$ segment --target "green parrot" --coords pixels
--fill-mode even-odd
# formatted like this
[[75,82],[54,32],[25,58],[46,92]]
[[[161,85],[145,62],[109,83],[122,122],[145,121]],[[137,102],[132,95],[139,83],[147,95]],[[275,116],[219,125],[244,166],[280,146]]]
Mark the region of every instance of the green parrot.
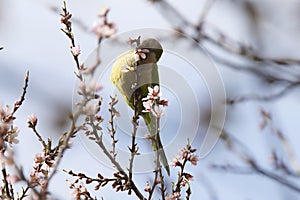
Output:
[[[162,55],[163,51],[161,44],[155,39],[150,38],[145,40],[135,48],[125,52],[119,56],[113,65],[110,77],[111,81],[117,88],[122,95],[127,104],[134,110],[135,106],[136,106],[138,114],[143,118],[150,134],[154,136],[157,134],[156,119],[152,112],[143,112],[144,108],[142,99],[148,96],[148,87],[154,88],[154,86],[159,85],[159,80],[158,67],[157,63]],[[166,170],[168,175],[170,175],[170,170],[165,152],[164,152],[162,144],[159,135],[157,135],[159,148],[160,162],[164,166]],[[156,142],[152,140],[152,144],[154,151],[157,151]],[[136,100],[136,104],[134,107],[134,98]]]

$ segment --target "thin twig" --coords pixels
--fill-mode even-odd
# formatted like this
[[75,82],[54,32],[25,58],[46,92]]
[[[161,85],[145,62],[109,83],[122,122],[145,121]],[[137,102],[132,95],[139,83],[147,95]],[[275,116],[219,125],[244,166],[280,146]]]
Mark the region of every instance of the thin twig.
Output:
[[[128,147],[130,151],[129,166],[128,170],[129,172],[128,182],[130,186],[131,185],[133,181],[132,182],[133,174],[133,166],[135,154],[136,156],[138,152],[138,148],[137,145],[135,141],[139,122],[138,123],[139,117],[138,102],[141,98],[140,99],[140,94],[137,92],[138,90],[133,93],[133,102],[134,114],[132,118],[132,127],[133,129],[131,139],[131,147]],[[140,82],[139,81],[140,75],[139,77],[138,67],[138,63],[136,63],[135,70],[134,69],[135,75],[135,79],[136,83],[133,88],[133,89],[137,89],[136,86],[138,86]],[[131,192],[131,188],[129,191],[129,195]]]
[[153,183],[150,189],[149,194],[148,200],[152,200],[151,199],[154,193],[154,191],[157,185],[160,184],[161,186],[160,188],[161,192],[161,196],[162,200],[166,199],[165,198],[165,192],[164,177],[162,171],[162,167],[160,164],[160,148],[159,143],[160,137],[159,139],[160,127],[160,118],[159,116],[155,116],[155,129],[156,131],[154,139],[153,137],[152,139],[155,145],[156,150],[155,153],[155,160],[154,158],[155,165],[154,178]]
[[[71,45],[70,49],[75,48],[76,46],[75,39],[74,35],[72,31],[72,25],[70,21],[69,21],[72,16],[72,15],[67,9],[66,5],[66,1],[64,1],[63,4],[64,4],[62,8],[63,13],[61,15],[62,19],[65,19],[60,21],[65,25],[65,29],[61,29],[61,31],[65,33],[68,38],[69,38]],[[82,68],[79,62],[79,55],[76,55],[72,54],[78,71],[82,69]],[[82,82],[83,78],[83,77],[81,73],[76,73],[77,76]]]
[[[138,121],[139,117],[138,108],[137,100],[138,102],[138,93],[134,93],[133,103],[134,105],[134,115],[132,118],[132,122],[133,130],[131,138],[132,138],[131,143],[131,147],[129,147],[129,149],[131,153],[129,161],[129,180],[128,180],[130,185],[131,185],[133,176],[133,166],[135,154],[136,156],[138,152],[138,148],[137,145],[135,141],[138,127],[139,122]],[[130,195],[130,191],[129,189],[129,193]]]
[[276,181],[276,182],[280,183],[285,186],[291,189],[300,193],[300,186],[298,186],[294,183],[293,183],[287,179],[274,173],[267,170],[257,165],[253,166],[252,166],[254,170],[260,174],[269,178]]
[[160,164],[160,151],[159,153],[161,146],[160,148],[159,143],[160,137],[159,139],[160,129],[160,118],[158,115],[156,118],[156,132],[155,136],[156,152],[156,169],[159,173],[160,180],[159,180],[161,187],[161,194],[162,200],[165,200],[165,193],[164,178],[162,172],[162,168]]
[[183,175],[185,166],[188,160],[187,159],[187,158],[182,159],[184,160],[181,166],[180,165],[181,169],[178,176],[178,180],[177,180],[175,192],[180,192],[181,190],[181,183],[183,180]]
[[130,182],[129,179],[130,181],[129,177],[125,171],[121,166],[116,159],[105,146],[102,140],[102,133],[100,136],[98,133],[97,128],[93,121],[89,121],[91,122],[89,123],[92,129],[91,134],[94,135],[96,143],[105,155],[110,161],[112,164],[117,170],[119,172],[123,175],[124,179],[127,183],[130,183],[130,189],[133,190],[136,195],[140,200],[144,200],[145,198],[139,190],[133,181]]
[[36,129],[36,126],[32,126],[34,127],[31,127],[33,131],[36,135],[38,139],[42,144],[45,150],[47,148],[47,144],[46,143]]
[[232,104],[237,103],[244,102],[252,100],[253,101],[270,101],[275,100],[285,95],[290,92],[294,89],[298,87],[300,84],[300,82],[293,82],[295,83],[291,83],[286,86],[278,92],[270,95],[263,96],[255,94],[256,95],[246,95],[233,99],[228,99],[227,102],[228,104]]
[[228,165],[213,165],[212,168],[214,169],[223,170],[227,172],[242,174],[252,174],[255,172],[259,174],[269,178],[291,189],[295,191],[300,193],[300,186],[298,186],[294,183],[285,178],[274,173],[265,169],[257,164],[258,163],[253,162],[250,166],[252,166],[249,168],[248,166],[248,168],[236,166]]
[[[106,148],[102,140],[102,137],[98,136],[98,134],[96,134],[96,142],[105,155],[111,162],[116,169],[123,175],[127,182],[129,179],[129,178],[127,174],[120,165],[114,158]],[[141,200],[144,200],[145,198],[139,190],[133,181],[132,180],[130,187],[135,193],[137,197]],[[96,131],[95,129],[94,131]]]
[[[290,64],[294,64],[298,65],[300,64],[300,60],[291,58],[269,58],[261,56],[257,54],[251,49],[246,49],[246,45],[242,45],[234,40],[230,38],[220,31],[216,29],[213,30],[213,32],[217,33],[218,37],[214,37],[206,33],[202,30],[203,25],[205,22],[200,18],[201,28],[199,28],[199,24],[194,25],[183,16],[172,4],[165,0],[150,0],[154,5],[158,6],[157,8],[174,29],[180,31],[185,37],[194,38],[195,41],[199,42],[206,41],[211,43],[219,47],[225,51],[233,54],[238,55],[255,62],[273,64],[285,66]],[[190,33],[190,31],[186,27],[191,28],[194,32]]]
[[56,158],[55,162],[54,162],[52,170],[48,176],[47,181],[46,179],[44,186],[43,184],[43,189],[42,198],[46,198],[48,187],[51,180],[54,176],[56,173],[58,169],[58,167],[66,150],[70,147],[69,146],[70,139],[74,137],[78,130],[76,128],[76,123],[81,113],[81,109],[79,109],[79,110],[72,118],[72,122],[70,128],[70,129],[65,136],[63,143],[60,147],[60,150],[57,155]]
[[29,71],[27,71],[26,74],[25,78],[24,83],[22,94],[20,98],[21,99],[15,102],[13,111],[11,115],[12,117],[15,113],[20,107],[24,101],[25,100],[25,96],[27,91],[29,79]]
[[88,176],[83,173],[75,173],[72,171],[70,171],[62,170],[72,176],[77,177],[79,180],[86,179],[86,182],[89,184],[93,182],[96,182],[100,184],[116,181],[118,179],[116,178],[103,178],[105,177],[99,178],[99,175],[97,178],[93,178]]
[[[69,143],[72,137],[73,138],[79,129],[76,128],[76,124],[78,119],[82,113],[82,110],[87,103],[88,103],[89,99],[85,98],[84,98],[78,107],[79,107],[77,111],[72,117],[72,121],[69,130],[64,136],[65,137],[61,146],[59,146],[60,150],[57,155],[51,172],[48,176],[48,177],[43,187],[43,191],[44,193],[42,198],[46,198],[48,185],[53,177],[56,173],[59,165],[65,152],[69,147]],[[69,39],[71,44],[71,48],[76,47],[75,42],[74,34],[72,32],[72,25],[70,21],[69,21],[72,15],[67,9],[66,5],[66,1],[64,1],[62,9],[63,13],[61,15],[61,22],[65,25],[65,29],[61,29],[67,36]],[[79,63],[79,59],[77,55],[72,54],[75,61],[78,72],[77,75],[76,73],[77,77],[80,81],[83,81],[83,77],[81,73],[80,74],[81,67]]]
[[110,116],[109,125],[110,123],[110,128],[108,128],[110,136],[112,141],[111,143],[112,147],[111,153],[113,156],[115,160],[117,155],[116,150],[116,143],[119,141],[115,138],[116,130],[114,123],[114,119],[116,116],[117,112],[115,108],[114,107],[118,101],[116,98],[116,96],[114,97],[110,96],[111,102],[109,103],[110,107],[108,110],[109,110]]
[[22,167],[18,167],[15,162],[13,164],[14,168],[16,171],[20,180],[24,181],[34,194],[37,196],[39,195],[39,192],[35,189],[37,188],[33,187],[31,182],[25,177]]
[[299,177],[300,175],[300,166],[298,161],[292,149],[292,147],[288,140],[282,131],[281,131],[274,125],[271,114],[265,110],[261,109],[260,111],[263,118],[263,120],[260,124],[260,129],[264,129],[267,125],[271,131],[271,132],[281,143],[285,153],[288,159],[292,169],[288,169],[288,165],[282,162],[279,165],[278,162],[278,158],[275,152],[273,152],[273,158],[275,162],[276,165],[278,163],[277,167],[281,169],[289,175],[293,175]]
[[203,27],[201,27],[203,23],[204,23],[207,16],[214,3],[217,1],[215,0],[206,0],[205,5],[204,3],[204,8],[203,8],[198,21],[199,31],[201,28]]
[[22,187],[22,195],[17,199],[20,200],[21,200],[28,196],[27,193],[28,192],[30,188],[28,184],[24,190]]
[[11,199],[12,197],[10,193],[9,184],[7,180],[7,175],[8,177],[5,166],[3,163],[2,170],[3,179],[5,190],[5,192],[8,198]]
[[[228,133],[223,130],[221,137],[226,143],[227,144],[231,144],[227,146],[229,150],[236,154],[249,165],[251,170],[257,172],[257,173],[276,181],[277,182],[297,192],[300,192],[300,186],[298,186],[284,177],[276,174],[265,169],[257,164],[257,162],[251,154],[246,152],[246,150],[242,148],[246,146],[244,145],[238,140]],[[226,170],[231,169],[231,171],[233,171],[232,169],[238,169],[238,171],[241,171],[240,168],[231,166],[228,167],[224,166],[226,167],[221,167],[221,169]],[[239,148],[235,147],[236,143],[240,143]],[[248,172],[244,169],[243,170],[244,172]],[[233,139],[235,140],[233,142],[232,138]]]

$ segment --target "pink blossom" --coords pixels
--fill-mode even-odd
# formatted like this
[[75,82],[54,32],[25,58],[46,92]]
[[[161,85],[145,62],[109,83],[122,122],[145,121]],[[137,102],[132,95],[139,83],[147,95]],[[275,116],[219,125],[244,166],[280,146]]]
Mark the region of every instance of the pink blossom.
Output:
[[29,127],[35,127],[37,124],[38,119],[37,119],[36,115],[32,114],[28,116],[28,118],[27,122]]
[[80,81],[78,85],[79,90],[80,88],[79,94],[84,94],[86,90],[86,83],[84,81]]
[[153,87],[148,87],[148,92],[147,97],[146,97],[141,100],[145,101],[143,100],[149,100],[153,101],[159,98],[161,95],[160,89],[158,85],[156,85],[152,88]]
[[4,136],[5,135],[6,135],[11,125],[11,123],[3,122],[5,121],[0,120],[0,135]]
[[145,187],[144,190],[146,192],[150,192],[151,190],[149,183],[150,182],[147,182]]
[[75,47],[71,47],[71,52],[73,56],[78,56],[81,52],[80,46],[79,45]]
[[186,159],[190,152],[187,148],[184,148],[180,150],[180,155],[181,159]]
[[100,91],[103,87],[102,85],[98,83],[93,79],[88,83],[88,86],[84,81],[80,81],[79,86],[78,86],[80,90],[80,91],[77,92],[82,95],[83,94],[90,94]]
[[121,68],[121,72],[126,73],[130,71],[134,71],[135,70],[134,67],[132,67],[128,65],[124,65],[122,69]]
[[164,109],[162,109],[157,105],[155,104],[153,107],[152,111],[153,115],[157,117],[161,117],[163,115]]
[[146,101],[144,102],[143,103],[143,108],[144,106],[145,110],[142,111],[144,112],[151,112],[152,110],[152,102],[150,101]]
[[13,165],[15,163],[14,158],[14,152],[11,150],[6,150],[6,154],[5,152],[6,155],[2,154],[0,154],[0,158],[1,162],[5,164],[6,165]]
[[135,61],[138,61],[142,59],[146,59],[146,54],[150,52],[148,49],[137,49],[137,50],[134,55],[135,59]]
[[158,85],[155,85],[153,88],[149,87],[148,88],[148,96],[153,97],[153,99],[158,99],[156,98],[161,97],[160,89]]
[[179,200],[180,194],[179,192],[176,192],[172,194],[165,197],[167,198],[164,199],[169,200]]
[[11,126],[7,133],[6,138],[5,140],[10,144],[12,145],[14,142],[14,144],[18,144],[19,142],[19,140],[17,138],[19,131],[18,127],[14,126]]
[[45,159],[44,155],[43,155],[39,153],[38,152],[35,156],[34,161],[36,164],[40,164],[44,162],[45,160]]
[[37,184],[41,184],[42,179],[43,181],[43,176],[37,171],[33,171],[35,172],[31,172],[30,176],[31,182]]
[[10,116],[12,111],[11,110],[9,107],[10,106],[5,106],[4,109],[0,103],[0,118],[1,120],[5,120],[8,116]]
[[115,24],[111,23],[107,23],[104,21],[100,22],[94,22],[93,27],[92,25],[91,31],[96,34],[99,38],[108,38],[113,36],[116,32]]
[[145,135],[144,138],[150,140],[154,139],[154,137],[149,133]]
[[191,155],[189,159],[189,160],[191,163],[191,164],[196,166],[198,161],[199,160],[197,155]]
[[159,106],[161,105],[166,106],[168,105],[168,101],[167,100],[163,100],[159,101],[161,94],[160,90],[159,85],[155,85],[152,89],[152,87],[148,87],[148,93],[146,97],[142,99],[144,108],[145,108],[144,112],[152,112],[152,114],[156,117],[160,117],[162,114],[163,116],[164,109]]
[[83,109],[84,114],[88,116],[93,116],[99,112],[100,110],[100,106],[98,104],[90,102],[90,103],[87,104]]
[[171,162],[171,166],[174,167],[181,166],[181,162],[178,160],[180,159],[179,156],[177,156],[174,158],[173,159]]
[[86,194],[88,191],[86,187],[81,183],[73,184],[70,183],[70,188],[74,190],[71,193],[71,195],[77,199],[81,199],[80,196]]
[[81,69],[79,71],[80,74],[84,74],[88,75],[89,74],[93,74],[97,67],[97,65],[93,65],[90,67],[84,67],[84,65],[81,65]]
[[91,82],[88,87],[87,90],[89,92],[97,92],[99,91],[104,87],[100,84],[95,82]]

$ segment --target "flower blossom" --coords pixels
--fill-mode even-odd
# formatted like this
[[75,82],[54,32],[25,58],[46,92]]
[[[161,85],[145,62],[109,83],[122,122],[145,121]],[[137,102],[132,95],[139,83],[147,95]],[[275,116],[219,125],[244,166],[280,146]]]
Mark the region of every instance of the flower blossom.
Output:
[[172,167],[181,166],[182,161],[189,161],[191,164],[196,166],[198,161],[199,161],[199,156],[194,154],[194,153],[196,150],[197,149],[193,149],[190,145],[187,145],[187,146],[181,149],[180,148],[179,154],[175,157],[171,163]]
[[19,131],[18,127],[14,125],[13,124],[13,120],[16,119],[12,116],[12,112],[9,106],[4,107],[4,109],[0,104],[0,135],[3,140],[7,142],[11,145],[14,143],[16,144],[20,141],[17,138]]
[[83,107],[83,113],[88,116],[93,116],[97,114],[100,110],[100,106],[99,105],[95,103],[89,102],[88,104]]
[[32,128],[36,126],[37,124],[38,119],[37,119],[36,115],[32,114],[28,116],[28,121],[27,121],[29,129],[30,128]]
[[69,182],[69,188],[72,190],[71,193],[72,196],[77,199],[81,199],[81,196],[85,196],[85,198],[88,192],[87,188],[80,182],[71,183],[68,179],[67,181]]
[[12,145],[14,142],[14,144],[18,144],[19,143],[19,139],[18,141],[17,137],[19,133],[19,131],[18,127],[15,126],[11,126],[9,131],[7,132],[8,134],[6,136],[6,141],[10,144]]
[[80,46],[79,45],[75,47],[71,47],[71,52],[73,56],[77,56],[80,55],[81,51]]
[[188,156],[190,152],[187,148],[182,148],[184,149],[180,149],[180,155],[181,159],[186,159]]
[[138,61],[142,59],[146,59],[147,56],[145,55],[150,52],[148,49],[137,49],[134,54],[135,60],[136,61]]
[[117,31],[114,23],[107,23],[107,21],[105,20],[100,21],[102,22],[94,22],[93,27],[92,25],[91,32],[92,32],[98,36],[100,38],[108,38],[113,36],[116,32]]
[[39,153],[37,155],[36,153],[34,160],[35,164],[40,164],[44,162],[45,160],[45,156]]
[[80,68],[79,73],[85,75],[93,75],[93,74],[95,71],[97,67],[97,65],[93,65],[89,67],[85,67],[83,63]]
[[151,101],[147,101],[143,102],[143,105],[145,109],[144,108],[143,112],[151,112],[152,110],[152,105]]
[[167,198],[164,199],[169,200],[179,200],[180,194],[179,192],[176,192],[172,194],[165,197]]
[[79,89],[78,93],[81,95],[85,94],[89,94],[90,95],[95,93],[101,90],[103,87],[102,85],[96,82],[96,80],[92,79],[92,80],[88,82],[88,86],[86,82],[82,81],[79,82]]
[[1,104],[0,106],[0,134],[2,137],[6,135],[9,131],[9,130],[11,127],[13,123],[13,118],[11,116],[12,111],[11,111],[9,107],[7,106],[3,108]]
[[150,192],[151,190],[149,183],[150,182],[147,182],[145,187],[144,190],[146,192]]
[[199,159],[197,155],[191,155],[189,159],[189,161],[190,161],[192,165],[196,166],[198,161],[199,161]]
[[153,88],[149,87],[148,88],[148,95],[149,96],[145,97],[151,100],[154,100],[159,98],[159,96],[160,98],[162,94],[160,93],[160,89],[158,85],[155,85]]
[[174,158],[173,159],[171,162],[171,166],[175,167],[180,166],[182,165],[180,161],[179,162],[180,158],[181,157],[177,156]]
[[121,68],[121,72],[126,73],[128,72],[136,70],[135,69],[135,68],[128,65],[124,65],[122,69]]
[[163,114],[164,109],[160,108],[160,104],[161,105],[164,107],[168,105],[168,100],[159,100],[159,99],[161,96],[159,85],[155,85],[152,89],[152,87],[148,87],[148,93],[146,97],[142,99],[143,103],[143,107],[146,108],[142,111],[145,112],[152,112],[154,116],[159,117]]

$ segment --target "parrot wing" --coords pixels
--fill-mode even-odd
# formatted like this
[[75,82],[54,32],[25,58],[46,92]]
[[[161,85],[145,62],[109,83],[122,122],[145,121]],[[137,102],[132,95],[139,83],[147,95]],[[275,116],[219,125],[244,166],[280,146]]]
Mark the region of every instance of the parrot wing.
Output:
[[123,70],[125,66],[131,67],[135,67],[136,63],[134,56],[134,49],[126,52],[120,55],[117,59],[113,65],[112,70],[110,77],[111,81],[117,88],[121,94],[128,105],[133,109],[133,105],[131,104],[130,106],[130,100],[132,97],[133,92],[132,87],[135,83],[136,76],[135,72],[129,71],[125,73],[124,74]]

